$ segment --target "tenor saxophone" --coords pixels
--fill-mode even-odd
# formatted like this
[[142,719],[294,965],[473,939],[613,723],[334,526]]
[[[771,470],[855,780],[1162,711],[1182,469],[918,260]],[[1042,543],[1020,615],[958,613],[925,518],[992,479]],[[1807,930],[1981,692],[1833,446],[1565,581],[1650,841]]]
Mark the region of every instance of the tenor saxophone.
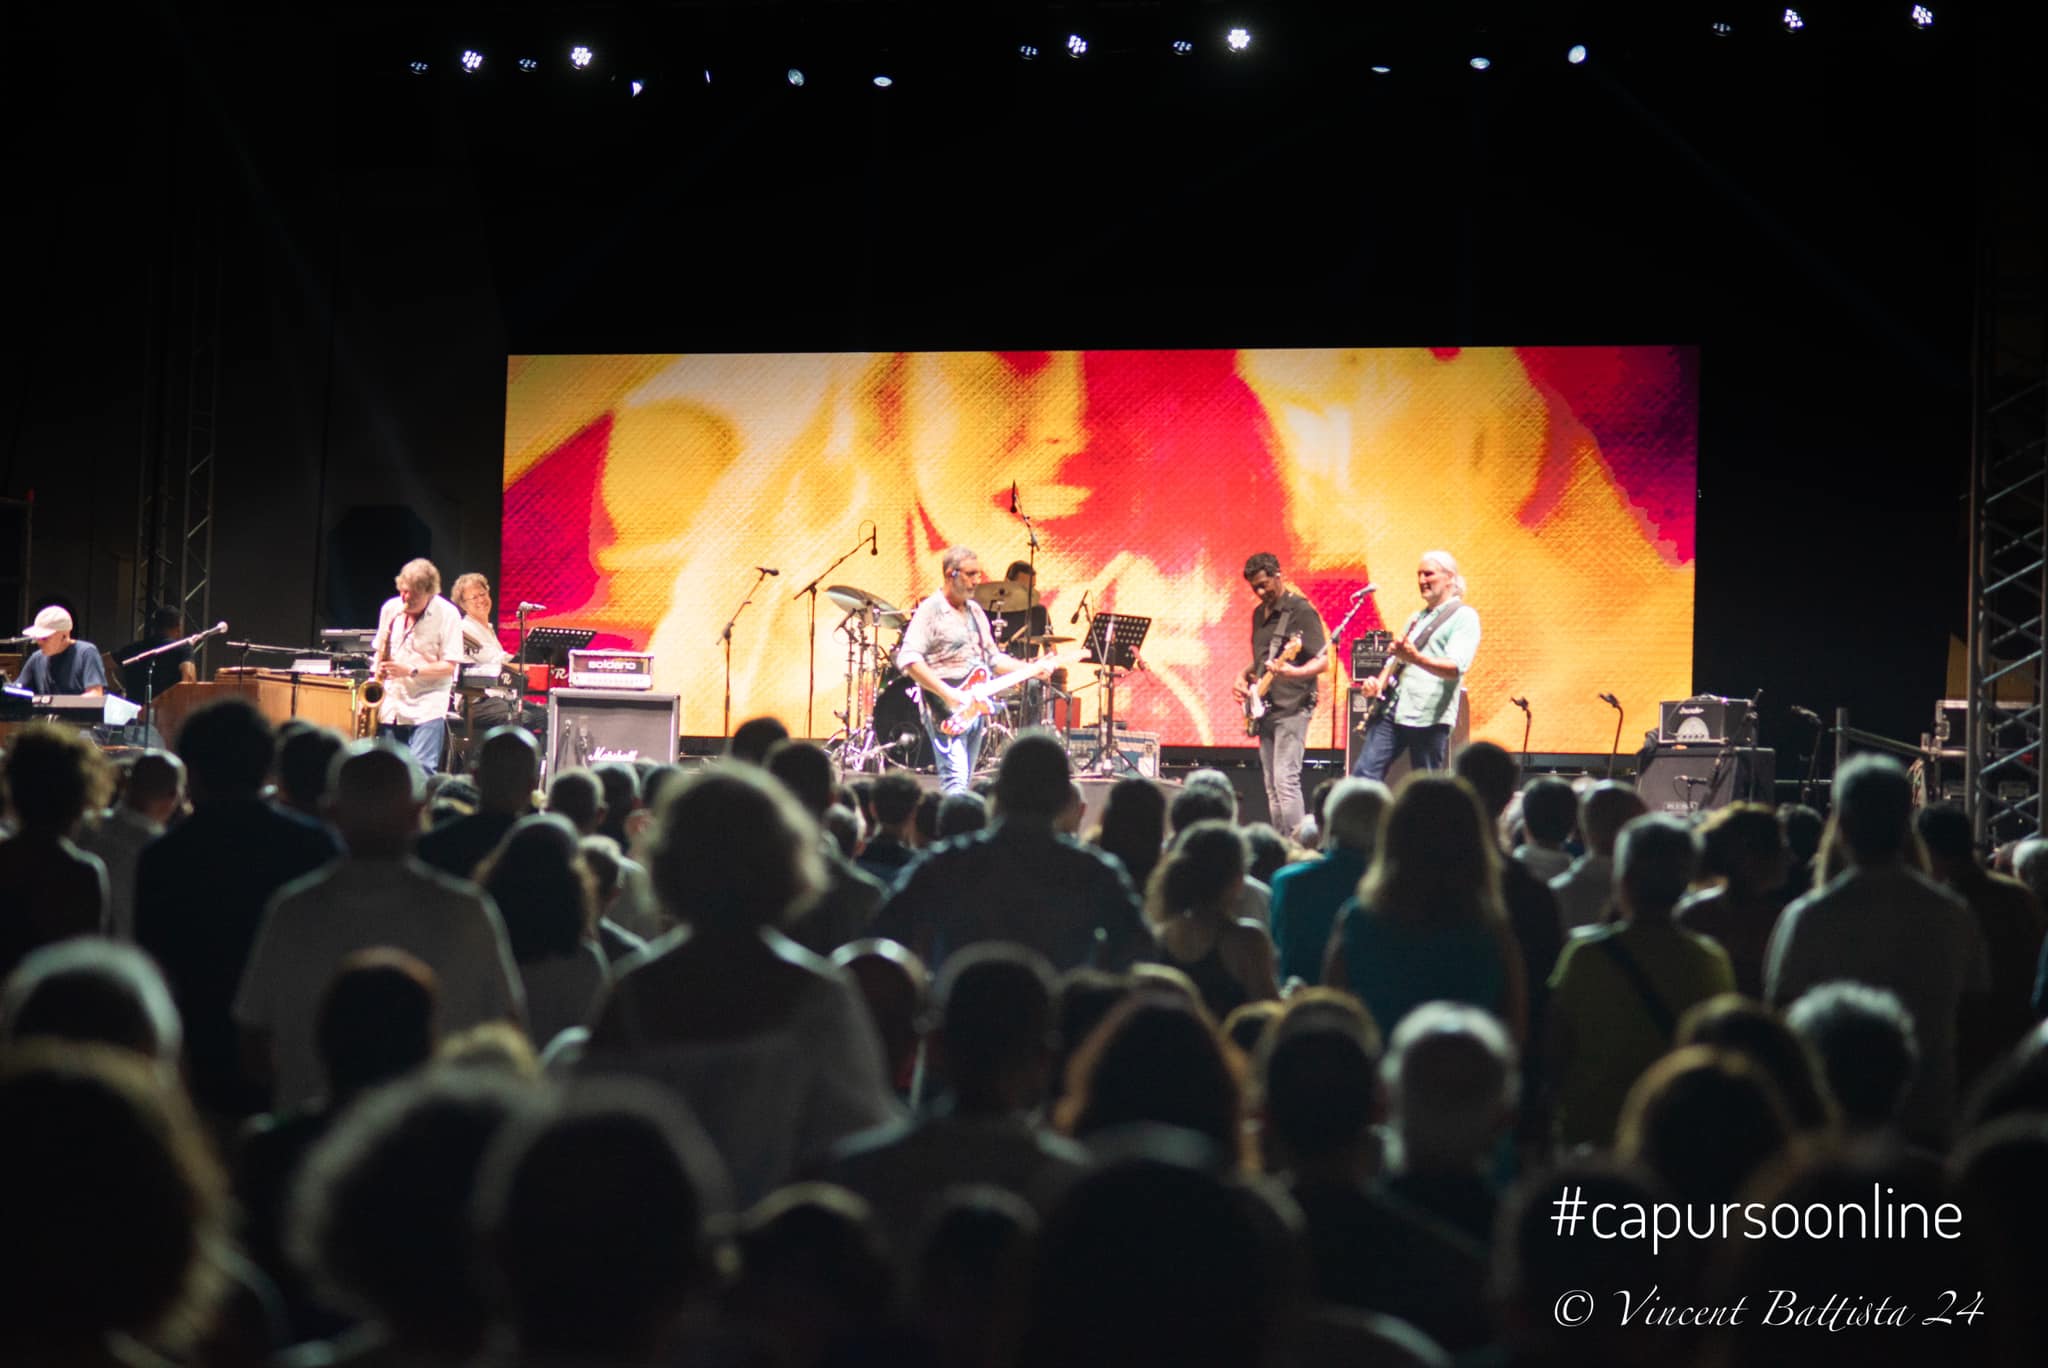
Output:
[[375,736],[378,723],[378,706],[385,695],[385,685],[378,672],[382,664],[389,659],[389,628],[378,636],[370,677],[357,686],[353,734],[360,739]]

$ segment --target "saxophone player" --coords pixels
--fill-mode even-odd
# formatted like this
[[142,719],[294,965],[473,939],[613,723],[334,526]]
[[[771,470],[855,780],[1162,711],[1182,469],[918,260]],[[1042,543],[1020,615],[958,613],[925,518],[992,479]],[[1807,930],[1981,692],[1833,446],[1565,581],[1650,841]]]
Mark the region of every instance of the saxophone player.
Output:
[[407,746],[427,774],[438,772],[446,749],[448,709],[462,651],[461,613],[440,592],[441,581],[437,566],[423,558],[408,562],[395,577],[396,595],[382,606],[375,641],[377,679],[384,684],[384,694],[377,706],[380,730]]

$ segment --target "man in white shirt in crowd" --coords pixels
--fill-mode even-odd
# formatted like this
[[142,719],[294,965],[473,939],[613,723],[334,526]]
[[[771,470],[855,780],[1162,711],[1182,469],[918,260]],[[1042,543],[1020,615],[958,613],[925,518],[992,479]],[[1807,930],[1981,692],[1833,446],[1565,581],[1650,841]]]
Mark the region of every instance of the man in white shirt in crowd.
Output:
[[355,742],[338,760],[331,792],[331,818],[348,851],[347,856],[279,890],[267,910],[235,999],[234,1016],[243,1033],[245,1066],[254,1078],[273,1077],[275,1110],[311,1102],[324,1087],[315,1038],[316,1010],[330,979],[349,953],[385,945],[411,953],[433,970],[440,983],[438,1029],[446,1035],[496,1018],[526,1024],[520,982],[502,923],[493,901],[476,886],[431,869],[411,854],[424,800],[423,779],[410,754],[385,742]]
[[378,709],[379,728],[410,750],[424,771],[434,774],[440,767],[446,749],[448,708],[462,652],[463,629],[460,611],[439,593],[441,582],[438,568],[422,557],[406,563],[395,579],[397,594],[382,606],[374,644],[377,677],[386,690]]

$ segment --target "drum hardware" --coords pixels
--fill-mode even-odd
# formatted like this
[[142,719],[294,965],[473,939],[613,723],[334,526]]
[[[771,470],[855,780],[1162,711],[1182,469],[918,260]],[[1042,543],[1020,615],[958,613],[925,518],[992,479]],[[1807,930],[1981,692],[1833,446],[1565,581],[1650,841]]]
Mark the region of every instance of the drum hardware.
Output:
[[[819,574],[792,595],[792,601],[809,597],[807,644],[808,650],[806,708],[804,737],[814,737],[812,709],[814,705],[816,686],[817,600],[823,580],[866,545],[875,554],[878,525],[864,518],[857,526],[857,536],[854,546],[839,556]],[[850,593],[867,598],[873,597],[845,586],[833,586],[832,593]],[[843,608],[855,606],[835,597],[834,602]],[[778,574],[776,570],[764,569],[763,574]]]

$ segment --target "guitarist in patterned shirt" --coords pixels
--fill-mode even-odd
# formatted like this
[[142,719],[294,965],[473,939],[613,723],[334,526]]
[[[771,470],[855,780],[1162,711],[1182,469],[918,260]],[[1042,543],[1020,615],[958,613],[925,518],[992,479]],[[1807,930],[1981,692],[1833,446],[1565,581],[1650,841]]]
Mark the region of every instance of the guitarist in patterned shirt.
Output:
[[923,709],[943,790],[948,793],[968,791],[985,735],[985,719],[978,716],[957,735],[949,735],[939,724],[944,718],[967,707],[970,699],[958,687],[978,665],[998,676],[1034,668],[1031,662],[1016,659],[996,648],[987,615],[970,593],[985,577],[975,552],[963,546],[945,550],[940,564],[945,588],[927,597],[915,610],[896,657],[896,664],[944,707]]
[[1264,551],[1247,558],[1243,577],[1259,601],[1252,618],[1252,664],[1233,685],[1233,694],[1245,708],[1249,732],[1257,736],[1271,821],[1282,833],[1291,837],[1304,816],[1301,776],[1308,725],[1317,701],[1317,683],[1327,663],[1327,632],[1318,614],[1306,599],[1286,586],[1277,555]]
[[1428,551],[1421,557],[1417,574],[1423,605],[1407,622],[1380,674],[1360,687],[1373,701],[1353,774],[1382,782],[1398,754],[1408,753],[1415,770],[1441,770],[1447,766],[1450,736],[1458,712],[1461,683],[1471,667],[1481,638],[1479,614],[1463,601],[1467,587],[1453,557],[1446,551]]

